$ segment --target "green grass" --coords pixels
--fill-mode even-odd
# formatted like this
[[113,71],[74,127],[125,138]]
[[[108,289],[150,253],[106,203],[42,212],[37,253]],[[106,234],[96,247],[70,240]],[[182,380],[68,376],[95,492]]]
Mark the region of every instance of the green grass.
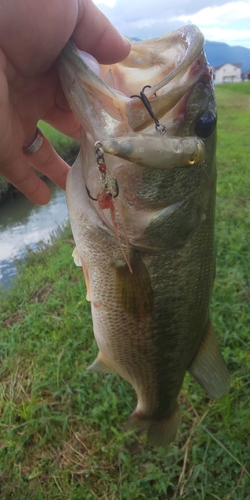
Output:
[[0,404],[0,480],[1,500],[169,500],[250,500],[250,468],[249,457],[250,435],[249,413],[250,401],[250,338],[249,334],[250,316],[249,258],[250,228],[249,193],[250,189],[249,165],[250,161],[249,126],[250,96],[237,94],[228,85],[216,87],[219,117],[218,128],[218,191],[216,228],[217,250],[217,274],[212,305],[212,317],[232,378],[230,394],[216,402],[209,401],[200,387],[187,375],[180,398],[182,420],[177,441],[166,450],[150,448],[142,437],[136,444],[132,431],[119,432],[136,403],[134,392],[128,383],[115,376],[86,372],[86,368],[93,360],[97,351],[93,337],[89,304],[85,301],[85,289],[80,269],[75,267],[71,254],[74,245],[69,228],[59,238],[54,238],[53,245],[28,254],[25,267],[21,268],[14,287],[0,296],[0,361],[1,381]]
[[222,84],[216,87],[216,91],[219,87],[220,90],[217,92],[223,91],[224,93],[224,90],[231,92],[237,92],[235,93],[250,95],[250,81],[243,81],[245,82],[232,83],[228,83]]

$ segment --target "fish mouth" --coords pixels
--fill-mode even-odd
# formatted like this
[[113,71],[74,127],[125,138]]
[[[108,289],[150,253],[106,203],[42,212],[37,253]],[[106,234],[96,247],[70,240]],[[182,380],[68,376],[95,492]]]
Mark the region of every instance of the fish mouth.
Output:
[[[145,131],[150,134],[154,130],[155,124],[154,117],[166,127],[167,133],[171,133],[178,126],[178,121],[185,113],[186,103],[195,86],[201,81],[211,83],[211,73],[203,50],[204,38],[197,26],[190,25],[156,39],[136,42],[131,41],[131,51],[128,57],[120,63],[104,66],[100,66],[94,58],[79,51],[72,42],[66,45],[58,59],[58,65],[61,81],[66,95],[72,108],[83,127],[92,136],[91,140],[106,140],[134,132]],[[140,97],[142,88],[152,111],[152,115]]]

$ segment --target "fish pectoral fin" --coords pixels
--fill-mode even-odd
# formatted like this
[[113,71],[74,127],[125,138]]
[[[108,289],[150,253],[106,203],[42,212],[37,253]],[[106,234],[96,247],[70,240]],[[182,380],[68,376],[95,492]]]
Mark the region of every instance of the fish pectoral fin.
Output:
[[189,371],[195,379],[207,393],[211,399],[218,399],[230,390],[230,377],[224,360],[219,347],[212,324],[209,322],[206,335],[193,362],[189,368]]
[[143,431],[146,431],[147,433],[148,442],[152,445],[156,447],[167,447],[170,443],[174,441],[176,436],[179,423],[179,410],[177,405],[175,410],[173,414],[169,417],[158,419],[147,419],[135,411],[131,416],[128,424],[134,426]]
[[144,231],[139,237],[131,239],[131,243],[141,248],[153,248],[157,245],[159,249],[161,248],[165,250],[182,248],[186,242],[192,235],[199,228],[203,221],[203,217],[204,213],[201,206],[197,202],[195,195],[190,196],[182,199],[154,213]]
[[97,371],[97,372],[105,374],[110,373],[116,373],[108,364],[106,360],[105,360],[100,352],[99,353],[97,357],[92,364],[88,367],[87,366],[87,370],[92,371]]
[[116,263],[115,268],[116,298],[118,303],[123,310],[133,315],[143,317],[152,313],[153,303],[153,292],[150,277],[146,267],[139,253],[135,252],[131,257],[130,263],[131,267],[131,272],[126,262],[120,262]]

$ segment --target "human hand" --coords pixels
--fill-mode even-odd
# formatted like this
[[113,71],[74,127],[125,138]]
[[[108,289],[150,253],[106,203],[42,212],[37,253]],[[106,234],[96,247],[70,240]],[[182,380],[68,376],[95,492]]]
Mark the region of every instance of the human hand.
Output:
[[69,166],[54,150],[46,137],[38,151],[30,156],[26,156],[21,149],[31,145],[36,135],[37,122],[42,119],[70,137],[80,139],[80,124],[70,109],[61,86],[55,64],[55,60],[71,36],[78,48],[90,53],[101,63],[108,64],[124,59],[129,51],[129,44],[115,29],[107,19],[90,0],[37,0],[16,2],[15,0],[0,0],[0,171],[5,177],[31,200],[40,204],[47,204],[50,198],[49,188],[35,173],[31,165],[47,176],[60,187],[64,189]]

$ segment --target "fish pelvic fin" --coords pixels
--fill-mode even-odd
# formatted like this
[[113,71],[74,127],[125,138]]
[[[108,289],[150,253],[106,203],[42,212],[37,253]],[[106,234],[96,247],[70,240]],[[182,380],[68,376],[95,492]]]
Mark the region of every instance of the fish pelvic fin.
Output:
[[153,303],[153,291],[149,274],[145,265],[139,254],[136,251],[131,257],[130,263],[132,272],[126,263],[121,262],[115,263],[115,272],[116,294],[117,302],[119,303],[123,310],[136,316],[143,316],[143,317],[152,313]]
[[75,265],[80,267],[82,266],[82,262],[78,251],[77,248],[78,247],[75,247],[72,253],[72,256],[74,260]]
[[110,373],[116,373],[104,358],[102,354],[99,352],[97,357],[92,364],[88,367],[87,366],[87,370],[92,371],[97,371],[97,372],[105,374]]
[[77,247],[75,247],[72,254],[73,259],[76,266],[81,266],[83,270],[86,286],[87,293],[86,295],[86,299],[87,301],[91,301],[91,300],[90,280],[88,270],[81,258],[81,257],[77,249]]
[[217,340],[215,334],[212,324],[209,322],[207,329],[206,335],[200,347],[198,352],[189,369],[190,372],[195,379],[207,393],[211,399],[218,399],[230,390],[230,377]]
[[173,414],[169,417],[157,419],[147,419],[140,413],[136,411],[132,414],[129,420],[128,425],[134,426],[143,431],[146,431],[149,444],[156,447],[167,447],[170,443],[174,441],[176,436],[179,423],[179,410],[177,405],[175,410]]

